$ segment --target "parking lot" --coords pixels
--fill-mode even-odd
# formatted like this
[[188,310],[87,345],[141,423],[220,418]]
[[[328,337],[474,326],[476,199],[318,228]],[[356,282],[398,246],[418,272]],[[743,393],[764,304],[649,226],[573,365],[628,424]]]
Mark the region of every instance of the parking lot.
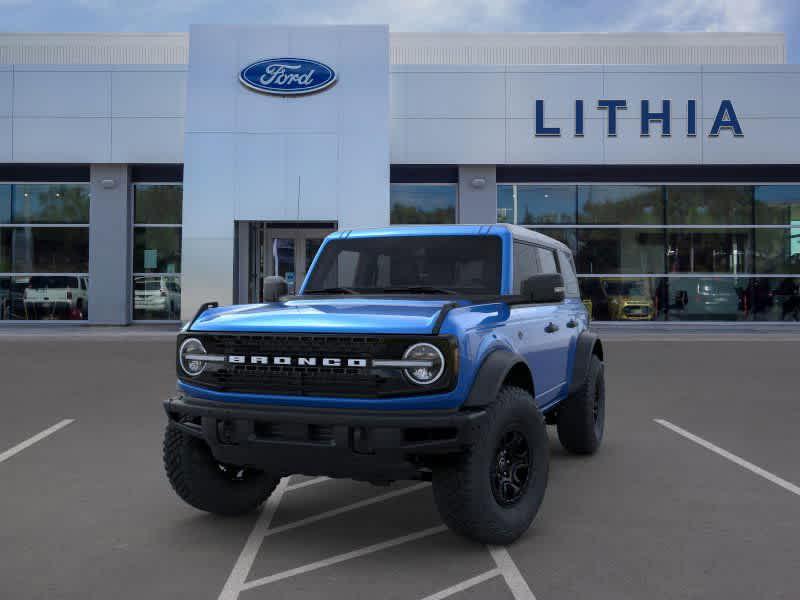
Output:
[[160,446],[165,420],[160,401],[174,390],[173,336],[166,330],[85,330],[53,333],[14,329],[0,331],[0,598],[145,598],[340,599],[507,598],[569,599],[796,598],[800,587],[800,453],[798,449],[800,334],[612,334],[606,337],[607,427],[605,443],[596,457],[567,456],[552,436],[550,481],[543,507],[529,532],[509,548],[489,548],[457,537],[442,527],[427,483],[400,482],[384,488],[343,480],[296,477],[283,483],[260,513],[240,518],[219,518],[195,511],[178,500],[163,475]]

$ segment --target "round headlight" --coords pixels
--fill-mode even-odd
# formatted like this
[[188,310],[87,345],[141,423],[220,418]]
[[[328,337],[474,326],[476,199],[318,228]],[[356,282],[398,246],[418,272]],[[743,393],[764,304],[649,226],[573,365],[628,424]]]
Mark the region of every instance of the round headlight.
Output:
[[412,366],[404,369],[405,375],[414,383],[420,385],[428,385],[433,383],[441,377],[444,371],[445,365],[444,357],[439,349],[434,345],[427,343],[418,343],[409,347],[405,352],[403,356],[403,360],[414,361],[420,361],[420,366]]
[[201,374],[205,368],[207,362],[202,358],[208,354],[201,342],[195,338],[187,338],[181,345],[179,349],[179,362],[182,369],[189,376],[195,377]]

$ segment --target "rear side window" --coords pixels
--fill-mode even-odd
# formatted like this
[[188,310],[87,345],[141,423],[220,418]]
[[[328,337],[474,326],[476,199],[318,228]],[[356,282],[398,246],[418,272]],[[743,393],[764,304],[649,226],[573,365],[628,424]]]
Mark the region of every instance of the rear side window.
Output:
[[537,255],[537,247],[532,245],[520,242],[514,242],[513,286],[512,293],[517,294],[521,293],[521,282],[533,275],[541,272]]
[[541,271],[543,273],[559,273],[558,267],[555,254],[553,250],[541,247],[537,247],[537,251],[539,259]]
[[565,284],[565,296],[571,298],[580,298],[580,293],[579,286],[574,266],[574,263],[571,254],[559,250],[558,254],[561,271]]

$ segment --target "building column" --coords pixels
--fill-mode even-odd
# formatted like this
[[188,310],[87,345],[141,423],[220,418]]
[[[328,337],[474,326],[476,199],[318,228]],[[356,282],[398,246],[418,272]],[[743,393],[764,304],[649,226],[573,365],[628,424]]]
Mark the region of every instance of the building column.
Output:
[[459,182],[458,223],[467,224],[494,224],[497,220],[497,201],[496,168],[494,164],[484,166],[459,166]]
[[93,324],[126,325],[131,322],[130,299],[130,245],[131,225],[129,191],[129,171],[127,165],[107,164],[93,164],[90,168],[90,224],[88,321]]

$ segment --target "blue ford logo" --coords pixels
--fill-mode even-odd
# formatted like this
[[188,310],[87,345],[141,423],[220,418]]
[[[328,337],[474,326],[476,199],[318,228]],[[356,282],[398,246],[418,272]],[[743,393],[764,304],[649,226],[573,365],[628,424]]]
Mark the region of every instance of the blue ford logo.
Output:
[[240,81],[248,87],[256,91],[279,95],[300,95],[320,91],[332,85],[336,80],[336,72],[325,64],[313,60],[294,58],[275,58],[257,61],[242,69],[239,76]]

